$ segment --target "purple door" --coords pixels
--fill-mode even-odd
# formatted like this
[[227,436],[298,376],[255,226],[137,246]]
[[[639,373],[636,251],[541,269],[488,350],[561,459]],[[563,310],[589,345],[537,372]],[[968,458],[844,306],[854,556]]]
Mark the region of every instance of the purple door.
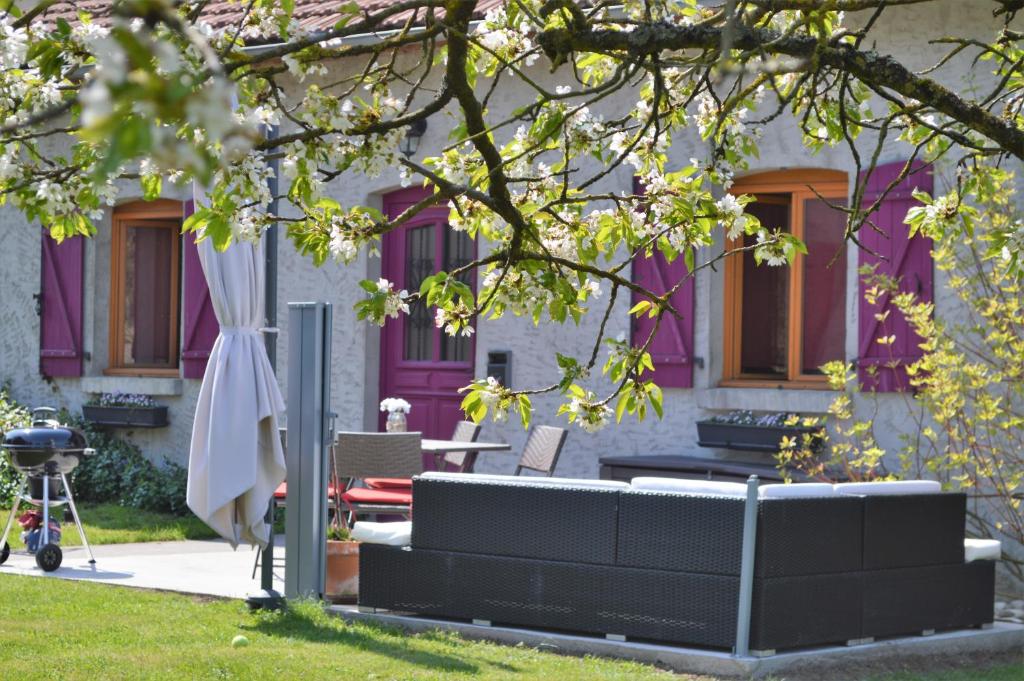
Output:
[[[420,303],[410,306],[410,314],[387,320],[382,333],[380,397],[398,397],[406,400],[413,406],[408,418],[409,430],[421,431],[428,438],[450,438],[457,421],[462,419],[460,389],[473,379],[474,345],[472,337],[449,337],[434,325],[434,309]],[[447,226],[448,207],[436,207],[423,211],[400,228],[385,235],[383,241],[382,276],[392,282],[396,289],[417,292],[424,278],[440,270],[450,271],[454,268],[472,261],[475,255],[475,242],[464,233],[452,230]],[[388,217],[396,217],[409,207],[428,195],[428,189],[412,188],[391,193],[384,198],[384,209]],[[424,463],[432,468],[432,459],[425,456]],[[381,414],[380,426],[383,431],[385,414]]]

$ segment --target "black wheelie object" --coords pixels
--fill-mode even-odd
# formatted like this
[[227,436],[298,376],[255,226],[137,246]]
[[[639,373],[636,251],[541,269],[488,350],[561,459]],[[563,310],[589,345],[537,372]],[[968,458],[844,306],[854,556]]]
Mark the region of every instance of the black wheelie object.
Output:
[[[51,515],[51,508],[65,506],[65,519],[69,512],[77,527],[91,564],[95,561],[80,520],[67,474],[74,470],[85,457],[93,454],[81,432],[60,423],[56,417],[57,411],[51,408],[37,408],[33,413],[31,426],[11,430],[4,434],[0,447],[10,458],[12,465],[24,475],[21,489],[15,497],[9,517],[0,540],[0,564],[5,563],[11,553],[7,539],[16,518],[26,530],[23,535],[29,553],[34,552],[37,566],[48,573],[57,570],[62,563],[63,553],[59,545],[60,538],[59,523]],[[19,518],[18,511],[23,503],[40,510],[30,511]]]

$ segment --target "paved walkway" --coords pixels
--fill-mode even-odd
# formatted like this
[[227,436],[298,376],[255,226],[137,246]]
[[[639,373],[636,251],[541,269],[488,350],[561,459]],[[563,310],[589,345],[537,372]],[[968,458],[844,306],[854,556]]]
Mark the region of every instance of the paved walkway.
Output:
[[[220,540],[184,541],[93,546],[96,564],[90,566],[85,549],[78,547],[64,547],[63,566],[51,573],[45,573],[37,567],[33,556],[20,552],[12,553],[7,562],[0,566],[0,574],[11,574],[90,581],[108,584],[234,598],[242,598],[259,590],[259,574],[252,580],[252,573],[256,552],[245,546],[233,551],[229,544]],[[283,592],[283,573],[284,537],[276,537],[275,559],[275,588]]]

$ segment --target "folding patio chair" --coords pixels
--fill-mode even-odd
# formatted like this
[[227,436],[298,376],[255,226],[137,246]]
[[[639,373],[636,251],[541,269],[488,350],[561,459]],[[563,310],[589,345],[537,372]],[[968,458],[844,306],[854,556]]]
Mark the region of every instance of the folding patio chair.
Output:
[[542,473],[549,477],[553,476],[556,465],[567,436],[567,430],[557,427],[540,425],[533,427],[525,445],[514,474],[518,476],[525,469]]
[[[478,452],[460,451],[460,452],[447,452],[442,459],[443,470],[452,465],[456,467],[456,472],[472,473]],[[412,489],[412,478],[374,478],[364,479],[365,486],[375,489]],[[482,427],[469,421],[459,421],[455,427],[451,440],[470,443],[477,441]]]
[[422,466],[421,445],[421,433],[370,433],[342,432],[337,434],[332,450],[334,470],[340,483],[344,482],[344,490],[339,496],[348,512],[350,526],[359,515],[398,515],[409,516],[412,499],[411,489],[394,488],[390,489],[378,489],[354,486],[356,482],[375,477],[400,478],[410,478],[420,472]]
[[[447,452],[442,459],[444,469],[451,465],[456,467],[456,472],[467,473],[473,472],[474,467],[478,452],[467,451]],[[461,442],[475,442],[478,438],[481,431],[481,426],[469,421],[459,421],[456,425],[451,440]]]

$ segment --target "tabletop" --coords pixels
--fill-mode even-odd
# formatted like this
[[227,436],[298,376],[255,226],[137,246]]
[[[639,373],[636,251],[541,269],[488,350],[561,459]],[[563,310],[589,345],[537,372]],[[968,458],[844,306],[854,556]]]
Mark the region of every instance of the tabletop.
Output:
[[430,439],[422,439],[421,444],[422,451],[428,453],[440,454],[450,452],[460,452],[464,451],[479,452],[495,452],[510,451],[511,447],[508,443],[485,442],[478,441],[472,442]]

